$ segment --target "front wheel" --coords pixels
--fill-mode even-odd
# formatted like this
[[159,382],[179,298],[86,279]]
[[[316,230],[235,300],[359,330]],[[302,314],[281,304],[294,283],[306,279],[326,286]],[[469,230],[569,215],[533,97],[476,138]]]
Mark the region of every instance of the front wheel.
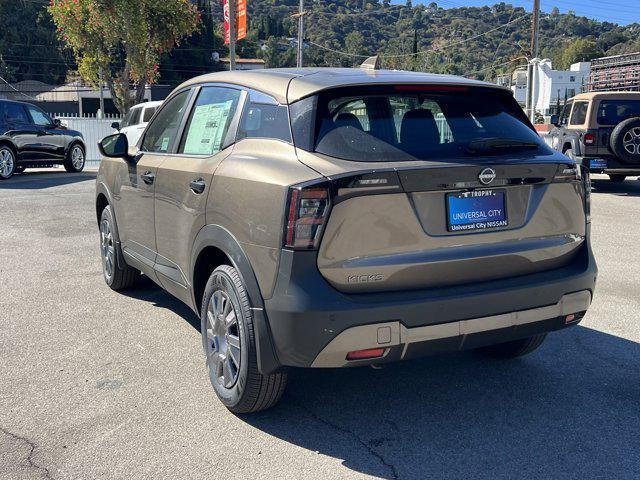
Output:
[[102,264],[103,274],[105,281],[110,288],[116,291],[124,290],[133,286],[140,275],[139,271],[130,266],[125,263],[117,237],[114,221],[113,214],[109,205],[102,211],[100,223],[100,249]]
[[4,146],[0,146],[0,180],[7,180],[14,174],[16,166],[16,160],[15,155],[13,151],[10,147],[2,145]]
[[233,413],[251,413],[270,408],[280,400],[287,383],[287,375],[281,372],[263,376],[257,368],[256,343],[252,312],[246,289],[238,272],[232,266],[222,265],[215,269],[208,280],[203,297],[201,313],[201,325],[202,339],[210,381],[219,399]]
[[489,346],[484,347],[477,349],[478,353],[492,358],[511,359],[526,355],[537,349],[543,342],[546,336],[546,333],[526,338]]
[[610,181],[616,183],[622,183],[626,179],[626,175],[618,174],[609,174]]
[[67,172],[76,173],[81,172],[85,165],[85,153],[84,149],[81,145],[76,143],[71,148],[68,153],[64,163],[64,167]]

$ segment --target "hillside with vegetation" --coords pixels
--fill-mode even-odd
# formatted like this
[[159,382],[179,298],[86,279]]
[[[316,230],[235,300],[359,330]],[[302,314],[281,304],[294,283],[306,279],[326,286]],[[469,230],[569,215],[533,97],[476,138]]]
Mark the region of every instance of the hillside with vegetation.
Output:
[[[368,55],[381,54],[384,67],[454,74],[489,80],[524,63],[529,51],[531,15],[522,8],[503,3],[482,7],[445,8],[436,4],[391,4],[389,0],[307,0],[305,66],[356,66]],[[56,84],[74,71],[74,61],[70,52],[63,49],[43,3],[0,0],[0,16],[3,20],[3,34],[0,38],[0,76],[12,82],[31,78]],[[588,19],[571,13],[563,14],[555,10],[543,13],[540,24],[541,56],[551,58],[556,68],[564,68],[576,61],[640,50],[640,24],[625,26]],[[297,35],[297,19],[292,16],[297,10],[298,0],[249,0],[248,37],[238,43],[238,54],[245,58],[263,58],[268,67],[295,66],[295,50],[286,39]],[[159,66],[159,83],[174,84],[197,74],[221,68],[212,60],[212,52],[217,51],[223,57],[228,54],[222,42],[222,0],[198,1],[203,20],[199,31],[163,57]],[[35,29],[24,29],[25,24],[36,25]]]

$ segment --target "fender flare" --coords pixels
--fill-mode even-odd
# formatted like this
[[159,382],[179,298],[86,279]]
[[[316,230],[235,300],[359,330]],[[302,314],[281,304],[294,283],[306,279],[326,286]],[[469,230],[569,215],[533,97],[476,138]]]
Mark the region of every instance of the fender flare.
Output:
[[578,137],[574,135],[572,135],[564,138],[563,145],[563,151],[564,149],[564,144],[569,143],[573,152],[574,156],[580,156],[582,155],[582,151]]
[[[271,332],[264,307],[264,303],[254,271],[245,253],[237,239],[224,227],[217,225],[207,225],[199,231],[194,240],[191,257],[189,277],[192,281],[194,277],[196,260],[202,251],[208,247],[214,247],[224,252],[231,261],[232,265],[238,272],[246,288],[252,310],[255,335],[257,363],[258,369],[264,376],[273,373],[281,367],[277,358],[273,344]],[[198,304],[195,298],[195,289],[191,288],[192,302],[194,306]],[[201,312],[196,312],[199,316]]]
[[74,136],[68,143],[65,148],[65,159],[71,149],[71,147],[75,144],[80,144],[80,145],[83,149],[85,153],[85,162],[86,160],[86,156],[87,150],[86,145],[83,138],[78,136]]

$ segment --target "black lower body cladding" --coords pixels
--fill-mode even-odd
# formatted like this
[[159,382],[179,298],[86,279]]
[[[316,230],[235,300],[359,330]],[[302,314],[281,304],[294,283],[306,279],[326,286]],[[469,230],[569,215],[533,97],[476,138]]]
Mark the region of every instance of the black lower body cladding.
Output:
[[[535,318],[535,314],[541,315],[539,319],[521,325],[505,327],[496,322],[496,328],[480,329],[469,335],[446,335],[438,339],[408,344],[396,343],[388,348],[383,361],[392,361],[429,354],[479,347],[543,333],[577,323],[588,306],[595,286],[597,267],[589,243],[585,242],[580,252],[569,265],[554,270],[505,279],[436,289],[366,294],[346,294],[338,292],[321,276],[316,264],[316,251],[302,252],[282,250],[276,286],[272,298],[265,301],[265,309],[277,358],[281,365],[299,367],[332,366],[319,364],[316,360],[323,350],[340,334],[354,327],[398,325],[400,330],[417,332],[428,326],[436,326],[446,329],[448,325],[466,323],[473,329],[475,319],[500,319],[513,312],[521,312],[523,317]],[[567,322],[564,313],[577,313],[575,322]],[[563,301],[567,301],[576,307],[562,310]],[[581,301],[580,306],[573,301],[577,296]],[[356,365],[368,362],[352,362]]]

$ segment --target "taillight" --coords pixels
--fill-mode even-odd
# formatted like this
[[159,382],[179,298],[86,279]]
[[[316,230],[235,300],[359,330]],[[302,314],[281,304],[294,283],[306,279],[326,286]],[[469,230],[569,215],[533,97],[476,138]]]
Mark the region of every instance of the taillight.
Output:
[[330,192],[328,188],[315,186],[300,188],[293,187],[290,191],[286,210],[287,214],[287,219],[285,232],[284,247],[289,248],[306,250],[318,248],[323,228],[328,217],[330,202]]
[[581,170],[579,165],[573,164],[559,164],[556,173],[554,177],[554,182],[563,182],[578,181],[582,180],[582,175]]
[[584,138],[584,144],[587,145],[594,145],[596,140],[596,135],[592,133],[586,133],[583,138]]

